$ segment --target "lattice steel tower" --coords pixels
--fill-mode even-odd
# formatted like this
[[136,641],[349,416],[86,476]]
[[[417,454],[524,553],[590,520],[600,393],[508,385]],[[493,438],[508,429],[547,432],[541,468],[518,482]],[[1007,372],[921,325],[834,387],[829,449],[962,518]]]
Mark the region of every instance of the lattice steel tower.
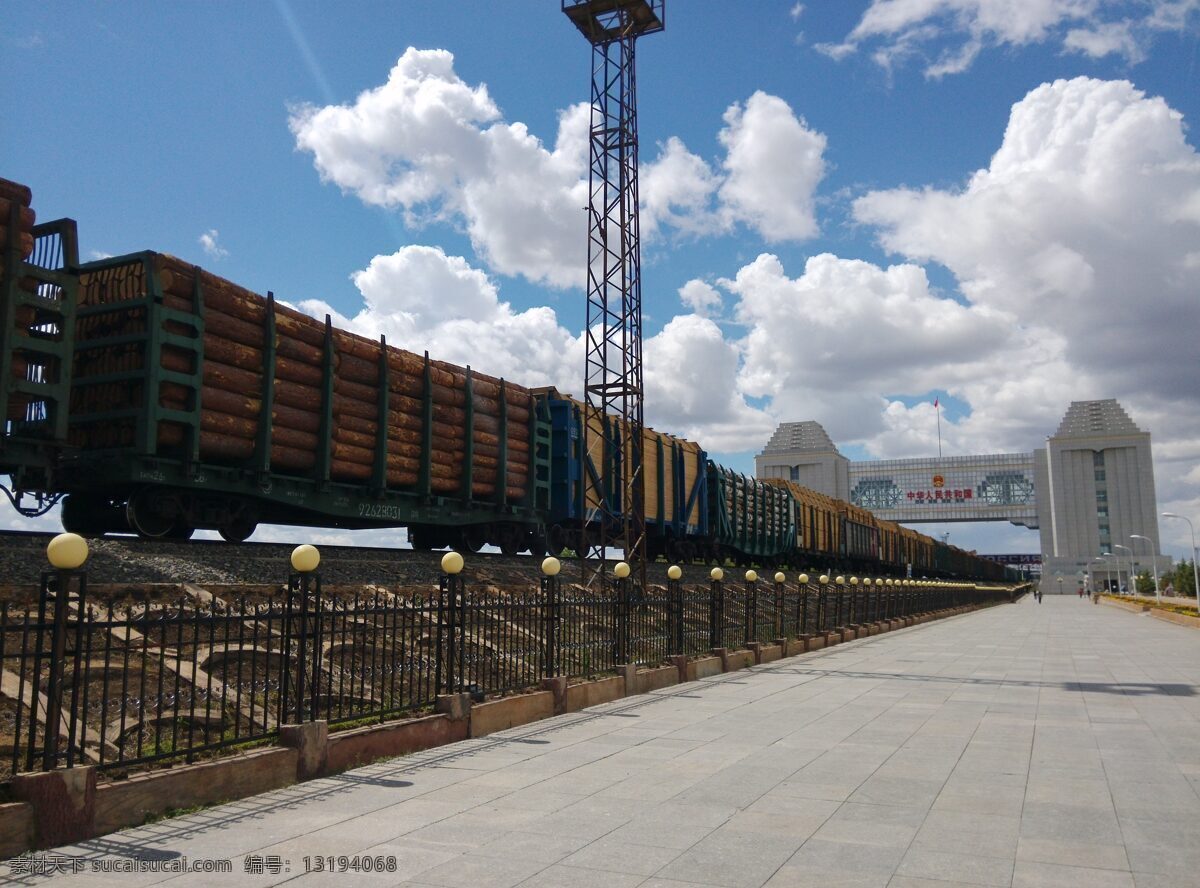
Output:
[[[563,0],[562,9],[593,46],[590,145],[590,185],[586,339],[584,451],[602,479],[594,502],[584,502],[590,512],[594,507],[598,531],[589,531],[586,518],[581,529],[581,556],[603,559],[606,544],[620,527],[626,558],[638,569],[644,589],[646,553],[643,460],[643,391],[635,47],[636,38],[665,29],[664,0]],[[615,426],[602,418],[617,418]]]

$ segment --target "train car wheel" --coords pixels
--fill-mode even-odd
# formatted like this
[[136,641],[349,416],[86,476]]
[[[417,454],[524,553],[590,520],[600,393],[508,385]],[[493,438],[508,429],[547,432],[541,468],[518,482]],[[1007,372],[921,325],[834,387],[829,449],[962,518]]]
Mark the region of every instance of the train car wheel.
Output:
[[121,524],[121,510],[114,508],[108,497],[80,494],[69,494],[63,501],[60,513],[60,518],[64,531],[87,535],[99,535],[111,530],[120,531],[125,529]]
[[219,534],[226,542],[239,543],[243,542],[251,536],[257,528],[257,522],[252,519],[243,516],[231,520],[218,529]]
[[165,537],[169,539],[182,541],[191,539],[195,531],[195,528],[181,520],[175,522],[171,529]]
[[554,524],[549,527],[547,533],[547,543],[551,555],[558,556],[565,549],[570,547],[569,533],[562,525]]
[[515,526],[505,525],[499,528],[500,539],[498,545],[503,555],[514,556],[518,554],[528,546],[525,533]]
[[413,549],[417,551],[431,551],[454,546],[456,539],[463,539],[462,535],[450,529],[434,525],[411,525],[408,530],[409,542]]
[[167,538],[177,521],[173,508],[168,509],[168,501],[147,491],[141,491],[131,496],[126,505],[126,519],[130,528],[143,538],[156,539]]
[[478,553],[487,542],[487,531],[485,525],[475,525],[465,529],[462,534],[464,547],[472,553]]
[[530,553],[535,557],[541,557],[547,554],[558,554],[550,550],[546,533],[531,532],[528,534],[529,548]]

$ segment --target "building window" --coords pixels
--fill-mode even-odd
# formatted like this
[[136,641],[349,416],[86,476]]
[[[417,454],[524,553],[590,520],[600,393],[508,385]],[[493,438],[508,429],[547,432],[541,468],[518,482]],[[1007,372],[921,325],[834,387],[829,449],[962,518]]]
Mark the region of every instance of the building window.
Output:
[[789,476],[791,481],[799,481],[799,466],[790,466],[789,469]]
[[1096,482],[1106,482],[1106,475],[1105,470],[1101,469],[1097,469],[1094,474],[1094,478]]
[[1105,464],[1104,455],[1102,451],[1093,453],[1093,465],[1097,468],[1104,468]]
[[883,479],[864,479],[855,486],[851,494],[851,501],[856,505],[870,509],[882,509],[895,508],[900,504],[902,493],[890,477]]
[[1024,475],[1016,473],[989,474],[977,487],[979,498],[989,505],[1005,505],[1026,504],[1033,501],[1034,493],[1033,484]]

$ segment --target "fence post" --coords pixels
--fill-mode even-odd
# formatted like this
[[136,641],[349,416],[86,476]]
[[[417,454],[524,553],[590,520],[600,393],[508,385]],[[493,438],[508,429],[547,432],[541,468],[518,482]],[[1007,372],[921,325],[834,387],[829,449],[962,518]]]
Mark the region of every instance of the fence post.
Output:
[[808,635],[808,605],[810,593],[808,588],[809,576],[805,573],[801,573],[798,577],[797,611],[796,624],[796,636]]
[[435,632],[435,694],[454,694],[459,692],[464,684],[462,670],[458,668],[461,657],[460,644],[461,625],[465,601],[464,581],[461,574],[465,562],[461,554],[452,551],[446,553],[441,560],[443,575],[440,581]]
[[560,592],[558,575],[561,569],[561,564],[557,558],[550,556],[543,560],[541,567],[543,574],[541,584],[545,647],[544,666],[544,677],[555,677],[561,667],[559,652],[559,624],[561,615],[559,606]]
[[[88,546],[81,536],[66,532],[53,538],[47,546],[47,557],[54,571],[42,571],[39,594],[39,625],[44,628],[49,601],[55,602],[49,652],[43,652],[41,639],[44,629],[39,631],[33,674],[40,677],[42,661],[49,658],[46,697],[46,717],[43,736],[42,771],[51,771],[57,766],[61,736],[66,648],[68,628],[70,588],[73,580],[77,583],[79,617],[76,625],[77,641],[73,654],[75,671],[78,675],[81,654],[78,633],[83,616],[87,572],[81,569],[88,556]],[[71,712],[67,755],[69,767],[74,762],[71,748],[76,718]],[[36,735],[36,717],[32,709],[29,714],[30,744]]]
[[683,633],[683,615],[682,592],[680,585],[682,570],[678,565],[670,565],[667,571],[668,579],[667,593],[668,597],[668,654],[684,654]]
[[[319,687],[319,644],[316,648],[316,668],[310,682],[311,688],[306,688],[306,673],[309,667],[308,617],[310,597],[315,592],[318,608],[320,597],[320,579],[316,571],[320,561],[319,551],[311,545],[301,545],[294,549],[291,556],[292,573],[289,578],[287,601],[287,617],[285,621],[285,656],[281,686],[285,685],[291,673],[290,665],[293,661],[296,667],[295,698],[295,722],[300,725],[306,721],[306,689],[310,699],[310,711],[315,708]],[[291,613],[297,602],[299,606],[298,649],[292,658]],[[281,699],[281,707],[284,717],[288,716],[287,693]]]
[[828,599],[828,584],[830,580],[828,575],[822,574],[819,578],[819,585],[817,605],[817,613],[816,630],[820,633],[824,633],[827,628],[826,623],[827,619]]
[[628,663],[629,653],[629,618],[631,607],[631,601],[629,583],[630,566],[624,562],[619,562],[614,569],[616,598],[615,605],[615,613],[616,619],[614,645],[614,665],[624,665]]
[[757,641],[757,573],[753,570],[747,570],[745,574],[746,585],[745,590],[744,614],[743,626],[744,644],[748,646],[750,642]]
[[786,634],[783,615],[785,595],[785,573],[776,571],[773,593],[774,597],[773,604],[773,619],[772,638],[780,638]]
[[710,629],[710,648],[714,649],[724,647],[725,609],[725,598],[723,584],[723,570],[719,567],[714,567],[711,572],[709,617]]
[[835,580],[837,588],[835,608],[835,617],[833,629],[841,629],[843,625],[842,617],[843,601],[845,594],[845,589],[846,581],[844,575],[838,575]]

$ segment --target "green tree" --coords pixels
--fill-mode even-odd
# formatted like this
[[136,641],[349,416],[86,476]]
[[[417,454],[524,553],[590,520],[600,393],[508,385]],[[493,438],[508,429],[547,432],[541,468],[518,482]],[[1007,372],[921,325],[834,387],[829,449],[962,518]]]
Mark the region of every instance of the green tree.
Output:
[[1154,585],[1154,579],[1148,571],[1144,571],[1137,575],[1135,583],[1137,593],[1145,595],[1151,595],[1155,594]]
[[1195,576],[1193,562],[1182,560],[1177,565],[1171,576],[1171,581],[1177,596],[1195,597]]

